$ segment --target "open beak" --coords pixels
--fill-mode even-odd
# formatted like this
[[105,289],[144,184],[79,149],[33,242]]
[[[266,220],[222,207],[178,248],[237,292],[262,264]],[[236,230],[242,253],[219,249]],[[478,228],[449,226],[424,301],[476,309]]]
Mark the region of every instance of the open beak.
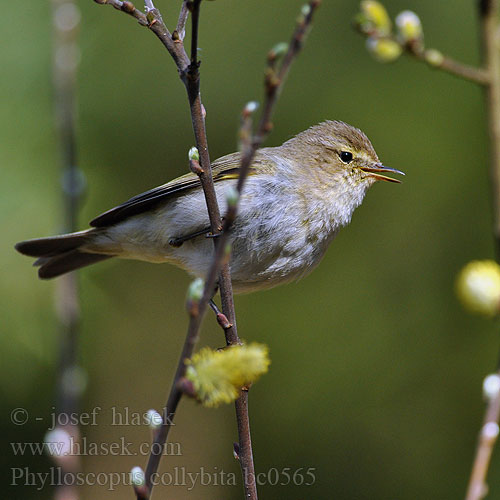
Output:
[[401,183],[401,181],[381,174],[386,172],[398,174],[405,175],[402,171],[384,166],[384,165],[379,164],[372,166],[366,166],[360,167],[361,170],[370,174],[370,175],[378,180],[382,180],[397,183]]

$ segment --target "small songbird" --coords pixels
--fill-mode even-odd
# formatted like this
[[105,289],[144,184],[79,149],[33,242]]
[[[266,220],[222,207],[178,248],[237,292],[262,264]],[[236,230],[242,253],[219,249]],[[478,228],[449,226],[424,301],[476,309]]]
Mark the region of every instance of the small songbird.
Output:
[[[341,228],[350,222],[353,212],[362,202],[368,188],[378,180],[400,182],[383,174],[387,172],[405,175],[401,171],[382,166],[369,139],[358,129],[339,121],[326,121],[308,129],[278,147],[263,148],[257,151],[241,196],[239,210],[231,235],[233,245],[230,264],[234,290],[239,293],[268,288],[297,279],[307,274],[320,262],[329,244]],[[24,241],[17,244],[16,249],[23,254],[39,258],[35,261],[40,279],[50,279],[79,268],[113,257],[136,259],[155,263],[170,262],[198,277],[204,277],[210,264],[214,249],[212,240],[207,238],[210,228],[204,197],[199,179],[195,174],[189,173],[137,196],[91,220],[90,229],[70,234]],[[232,153],[213,162],[213,175],[217,197],[222,213],[227,209],[226,194],[230,186],[235,186],[239,175],[240,153]]]

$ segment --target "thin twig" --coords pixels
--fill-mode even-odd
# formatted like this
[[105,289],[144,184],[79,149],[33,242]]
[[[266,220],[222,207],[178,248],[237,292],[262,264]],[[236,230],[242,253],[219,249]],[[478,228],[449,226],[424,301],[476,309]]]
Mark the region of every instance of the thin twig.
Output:
[[266,96],[258,128],[252,139],[250,147],[245,148],[242,158],[237,188],[241,194],[243,185],[256,152],[263,142],[265,138],[272,129],[271,117],[276,103],[291,65],[301,49],[311,25],[314,13],[321,3],[321,0],[311,0],[308,5],[309,9],[299,17],[296,28],[293,34],[286,53],[278,72],[273,68],[274,62],[268,56],[268,62],[270,71],[266,71],[266,79],[265,83],[266,91]]
[[193,0],[191,9],[192,13],[192,30],[191,53],[191,66],[194,66],[197,70],[198,66],[197,56],[198,50],[198,34],[199,20],[200,8],[201,0]]
[[[191,58],[187,57],[181,34],[185,23],[187,4],[183,2],[176,32],[174,38],[166,27],[158,10],[148,1],[146,16],[137,10],[131,2],[121,2],[117,0],[94,0],[98,3],[108,4],[132,16],[155,33],[174,59],[188,95],[195,138],[200,157],[199,177],[205,196],[212,233],[219,236],[214,239],[215,247],[215,256],[207,276],[203,296],[198,305],[196,314],[192,314],[184,346],[164,412],[164,421],[154,438],[155,445],[152,449],[163,449],[178,404],[182,394],[178,384],[185,371],[185,360],[193,351],[202,319],[218,279],[223,313],[227,319],[225,331],[227,345],[240,344],[237,331],[231,279],[226,249],[228,233],[237,211],[237,205],[234,209],[234,216],[229,216],[229,222],[225,222],[227,231],[221,235],[222,223],[213,182],[204,119],[204,111],[199,92],[199,65],[197,59],[198,18],[201,0],[194,0],[191,4],[193,24],[192,35]],[[262,142],[265,135],[270,129],[270,118],[273,107],[289,67],[301,47],[303,39],[312,19],[312,13],[319,6],[320,0],[311,0],[308,14],[303,15],[278,75],[278,81],[273,90],[268,90],[261,123],[265,125],[256,135],[242,160],[238,185],[240,193],[256,150]],[[239,440],[239,457],[244,479],[245,494],[248,499],[253,500],[257,498],[248,413],[248,395],[245,389],[235,403],[237,416]],[[162,453],[150,455],[145,475],[148,495],[151,494],[153,474],[157,471]]]
[[487,491],[486,478],[494,446],[497,440],[498,434],[498,423],[500,415],[500,391],[488,404],[479,437],[476,453],[465,500],[480,500],[486,496]]
[[481,0],[479,4],[484,66],[489,73],[490,81],[485,93],[489,135],[491,160],[490,167],[490,174],[492,189],[493,213],[494,226],[493,231],[495,240],[497,260],[500,260],[500,64],[498,48],[498,22],[499,4],[498,0]]
[[[244,148],[239,171],[239,177],[237,187],[238,193],[241,194],[247,176],[256,151],[272,128],[271,117],[277,100],[291,65],[301,48],[308,30],[311,24],[314,12],[319,7],[321,0],[311,0],[308,12],[300,17],[288,49],[276,78],[272,79],[272,84],[266,78],[266,96],[259,126],[249,145]],[[227,260],[227,247],[231,227],[236,217],[238,209],[238,202],[228,205],[228,209],[225,215],[222,234],[218,236],[216,243],[216,252],[208,276],[213,277],[217,275],[216,269],[220,268],[219,283],[221,294],[222,310],[230,326],[224,329],[227,345],[241,344],[237,331],[231,282]],[[239,443],[239,450],[238,455],[244,480],[245,498],[252,500],[257,499],[257,494],[248,409],[248,389],[244,389],[235,403],[238,427]],[[244,110],[243,117],[242,134],[248,127],[248,114]],[[206,285],[210,291],[214,284],[207,278]]]
[[[494,235],[497,257],[500,261],[500,63],[497,43],[499,4],[498,0],[479,0],[479,7],[481,30],[483,46],[483,54],[484,64],[489,77],[489,81],[486,87],[486,106],[488,117],[488,127],[490,139],[490,150],[491,160],[490,173],[492,188],[492,194],[494,221]],[[500,392],[488,404],[478,442],[466,496],[466,500],[480,500],[486,495],[487,491],[486,479],[493,449],[498,437],[498,425],[500,418]],[[500,370],[496,373],[500,375]]]
[[[151,1],[146,3],[147,11],[146,17],[141,13],[129,2],[120,2],[116,0],[95,0],[99,3],[108,3],[138,19],[141,24],[146,25],[154,32],[167,49],[177,65],[181,79],[185,85],[189,100],[196,145],[199,151],[201,164],[199,174],[206,200],[212,233],[216,234],[221,231],[222,225],[212,177],[204,119],[204,109],[202,105],[199,90],[199,74],[197,56],[197,43],[199,11],[201,0],[193,1],[192,14],[193,23],[192,36],[191,60],[187,57],[179,31],[175,41],[163,22],[160,12],[156,9]],[[163,424],[155,434],[153,450],[163,449],[182,393],[179,387],[179,382],[185,373],[185,360],[192,355],[197,338],[201,322],[209,301],[212,297],[217,279],[217,269],[213,268],[209,274],[203,297],[197,309],[196,314],[192,314],[185,342],[163,414]],[[150,453],[145,475],[147,495],[151,495],[153,485],[152,478],[158,469],[162,453]],[[185,21],[187,5],[184,1],[179,17],[178,26],[183,32]],[[148,20],[144,24],[144,16]]]
[[[146,14],[137,9],[133,3],[129,1],[113,0],[93,0],[97,3],[103,5],[109,5],[133,17],[138,21],[140,25],[147,27],[156,35],[171,55],[178,68],[180,74],[186,71],[189,64],[189,59],[180,40],[174,41],[171,34],[164,23],[158,9],[153,7],[148,10]],[[151,1],[148,5],[153,5]]]
[[213,289],[209,293],[209,289],[205,287],[203,296],[199,303],[192,305],[188,304],[188,310],[190,315],[190,319],[187,333],[183,348],[180,356],[165,408],[163,410],[163,423],[155,433],[151,450],[155,451],[150,454],[145,474],[145,484],[147,491],[147,499],[151,494],[153,484],[152,479],[158,468],[168,436],[177,408],[179,402],[183,393],[179,383],[184,376],[186,371],[186,366],[185,361],[192,356],[196,344],[201,323],[209,302],[213,295]]
[[189,13],[188,4],[188,0],[184,0],[181,7],[175,32],[172,34],[174,39],[179,39],[177,40],[183,41],[185,37],[185,27]]
[[[231,345],[240,344],[235,323],[234,305],[232,297],[232,290],[227,261],[227,243],[231,226],[237,216],[237,204],[230,204],[224,219],[223,231],[216,240],[216,252],[205,282],[204,294],[199,304],[199,313],[201,319],[215,288],[218,274],[223,312],[226,321],[224,330],[227,344]],[[301,47],[306,33],[311,23],[314,11],[320,5],[320,0],[312,0],[310,4],[310,12],[301,19],[293,36],[289,48],[279,72],[279,81],[266,91],[266,102],[258,131],[255,135],[249,148],[245,148],[245,154],[242,160],[238,185],[238,189],[241,194],[248,171],[256,151],[271,128],[269,124],[276,101],[290,66]],[[248,410],[248,390],[243,390],[240,396],[235,403],[239,438],[239,459],[242,470],[246,498],[253,500],[257,498],[253,457]],[[169,421],[172,417],[178,402],[178,381],[184,374],[185,369],[179,365],[167,405],[169,409]],[[157,435],[155,440],[160,446],[164,446],[168,433],[169,422],[159,430],[166,429]],[[154,472],[159,464],[159,458],[151,456],[146,473],[146,479]],[[190,322],[190,329],[200,327],[197,321],[193,326]],[[203,179],[204,169],[200,173],[200,179]],[[153,463],[150,468],[151,459]]]
[[136,9],[132,2],[127,1],[115,0],[93,0],[97,3],[103,5],[110,5],[116,9],[126,13],[130,15],[136,19],[141,25],[145,26],[149,25],[145,14],[140,11],[141,10]]
[[490,76],[488,71],[481,67],[476,67],[462,63],[448,56],[444,55],[439,50],[425,48],[420,40],[409,41],[403,44],[395,35],[385,34],[381,35],[376,29],[367,29],[362,25],[355,25],[356,29],[365,36],[376,39],[390,40],[402,46],[406,53],[412,56],[417,60],[425,63],[432,68],[440,69],[453,75],[480,85],[488,85],[490,80]]
[[439,52],[439,60],[433,60],[429,55],[434,51],[430,50],[411,50],[411,48],[407,51],[418,60],[426,63],[433,68],[437,68],[456,76],[480,85],[488,85],[489,81],[489,72],[481,68],[467,65],[457,61],[447,56],[441,55]]
[[[266,71],[266,92],[264,105],[258,128],[252,138],[248,137],[249,122],[251,114],[247,108],[243,109],[240,136],[244,138],[237,187],[237,191],[241,195],[247,177],[256,152],[267,136],[272,128],[271,118],[278,98],[291,65],[301,48],[308,30],[311,25],[314,12],[319,6],[322,0],[311,0],[308,4],[310,8],[308,13],[299,20],[285,56],[278,72],[272,78]],[[217,246],[215,259],[212,263],[212,267],[220,266],[223,261],[231,227],[236,217],[238,209],[238,203],[229,205],[224,217],[223,232],[217,239]],[[233,339],[229,339],[228,344],[231,344]]]
[[[71,1],[52,0],[54,34],[53,51],[54,55],[53,68],[54,102],[55,121],[57,125],[62,171],[61,180],[65,213],[64,229],[67,233],[77,229],[77,215],[80,197],[84,188],[83,175],[77,166],[75,125],[76,103],[76,75],[78,64],[77,41],[80,19],[80,13],[75,2]],[[56,306],[60,325],[60,348],[57,374],[56,403],[57,423],[65,420],[59,415],[77,415],[79,410],[79,401],[82,385],[79,375],[78,358],[78,340],[80,328],[80,317],[77,273],[70,273],[61,277],[57,284]],[[81,460],[78,455],[53,455],[53,460],[61,469],[63,474],[75,475],[81,471]],[[78,443],[80,439],[80,432],[77,424],[73,422],[64,426],[58,425],[56,429],[64,432],[68,443]],[[65,484],[56,487],[55,499],[80,498],[75,485]]]

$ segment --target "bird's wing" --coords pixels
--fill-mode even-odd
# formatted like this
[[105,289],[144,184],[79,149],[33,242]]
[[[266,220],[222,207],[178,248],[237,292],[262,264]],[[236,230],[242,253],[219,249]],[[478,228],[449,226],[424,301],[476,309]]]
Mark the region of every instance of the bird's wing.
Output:
[[[156,206],[157,204],[186,191],[200,186],[200,181],[197,175],[192,173],[188,173],[165,184],[135,196],[122,204],[107,211],[93,219],[89,224],[94,227],[104,227],[112,225],[122,221],[131,216],[142,213]],[[216,160],[212,165],[214,183],[223,180],[239,178],[240,153],[234,153]],[[256,157],[254,164],[259,163],[260,159]]]

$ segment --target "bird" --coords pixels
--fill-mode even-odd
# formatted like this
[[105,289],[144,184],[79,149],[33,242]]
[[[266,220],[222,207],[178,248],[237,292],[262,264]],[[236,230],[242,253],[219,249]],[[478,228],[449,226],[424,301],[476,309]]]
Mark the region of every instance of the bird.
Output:
[[[230,266],[234,293],[245,293],[269,288],[299,279],[308,274],[319,264],[329,245],[342,227],[348,225],[354,211],[362,202],[369,187],[378,181],[401,182],[386,173],[405,175],[402,171],[384,166],[380,161],[368,137],[359,129],[340,121],[327,120],[301,132],[277,147],[268,147],[257,150],[241,195],[238,214],[231,230],[232,248]],[[41,279],[51,279],[71,271],[114,257],[177,265],[196,277],[204,278],[213,257],[214,245],[210,237],[210,224],[199,177],[191,172],[160,186],[140,194],[94,218],[87,230],[61,235],[27,240],[16,244],[15,248],[22,254],[37,258],[38,274]],[[239,175],[241,153],[237,152],[221,157],[212,163],[214,186],[221,213],[227,210],[227,191],[235,188]]]

